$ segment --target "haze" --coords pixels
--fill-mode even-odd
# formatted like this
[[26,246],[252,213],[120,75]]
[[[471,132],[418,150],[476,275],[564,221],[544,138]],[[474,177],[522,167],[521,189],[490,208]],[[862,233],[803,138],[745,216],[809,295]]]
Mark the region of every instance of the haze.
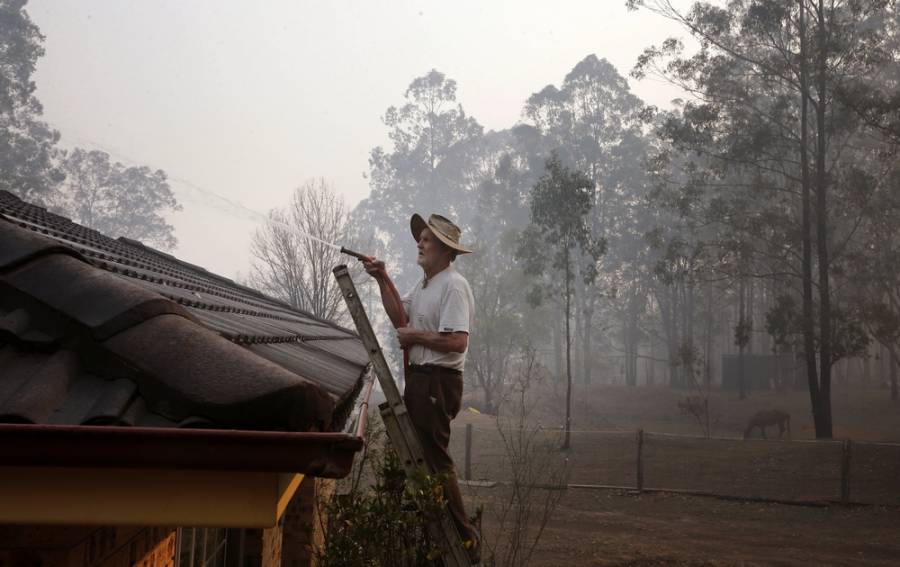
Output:
[[[577,62],[592,52],[611,61],[626,77],[642,49],[680,31],[665,20],[643,12],[627,12],[623,1],[578,1],[556,6],[543,2],[272,2],[166,1],[66,2],[35,0],[26,7],[45,37],[46,55],[39,60],[36,81],[45,119],[62,133],[62,146],[104,150],[125,164],[146,164],[166,171],[183,211],[172,216],[179,242],[176,256],[231,278],[248,271],[249,242],[256,223],[252,215],[215,198],[216,194],[261,213],[286,203],[293,188],[308,178],[325,177],[354,205],[368,194],[368,152],[377,145],[388,145],[387,129],[380,120],[388,106],[401,104],[409,81],[435,68],[458,82],[458,102],[488,130],[508,128],[518,122],[525,99],[549,83],[558,84]],[[648,103],[664,106],[679,92],[656,80],[629,81],[634,92]]]

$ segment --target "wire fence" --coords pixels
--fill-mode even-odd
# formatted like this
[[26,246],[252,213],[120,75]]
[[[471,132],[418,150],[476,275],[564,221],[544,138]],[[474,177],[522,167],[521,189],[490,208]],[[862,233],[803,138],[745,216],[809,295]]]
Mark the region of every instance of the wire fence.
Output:
[[547,457],[568,461],[568,487],[619,488],[633,490],[657,490],[712,495],[738,499],[801,503],[843,503],[900,506],[900,444],[845,441],[769,440],[697,437],[639,431],[572,431],[569,450],[560,450],[564,436],[560,430],[506,431],[507,442],[496,428],[475,427],[470,424],[453,427],[450,449],[462,479],[471,480],[509,482],[512,470],[507,443],[527,438],[533,451]]

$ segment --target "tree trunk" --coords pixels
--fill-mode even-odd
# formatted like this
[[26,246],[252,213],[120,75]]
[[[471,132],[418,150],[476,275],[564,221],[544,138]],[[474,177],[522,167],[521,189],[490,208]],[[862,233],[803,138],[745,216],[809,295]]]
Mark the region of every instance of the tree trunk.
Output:
[[660,295],[664,300],[658,301],[662,323],[667,357],[666,372],[665,380],[671,388],[677,386],[677,379],[675,374],[677,349],[678,337],[675,313],[676,309],[675,305],[677,297],[674,286],[667,286],[662,291]]
[[827,181],[825,163],[827,151],[826,116],[826,83],[827,79],[826,58],[826,39],[824,0],[818,0],[818,75],[816,115],[817,122],[816,193],[817,198],[816,217],[816,231],[818,255],[819,311],[820,346],[819,355],[820,389],[819,407],[820,411],[816,425],[816,438],[832,439],[831,389],[832,357],[832,320],[829,271],[830,263],[828,242],[827,201]]
[[682,367],[680,363],[679,356],[680,346],[683,339],[682,336],[683,328],[681,325],[682,319],[683,291],[681,286],[676,285],[671,287],[672,292],[671,311],[671,331],[669,349],[669,363],[671,371],[670,381],[672,388],[679,388],[684,385]]
[[[493,376],[485,381],[483,385],[484,393],[484,412],[490,415],[495,415],[493,403],[493,393],[494,383]],[[485,374],[490,375],[490,370],[489,368]]]
[[737,341],[738,345],[738,379],[739,399],[742,400],[746,398],[745,365],[745,345],[744,337],[746,321],[746,289],[745,278],[742,274],[739,278],[739,290],[738,294],[739,308]]
[[630,321],[630,310],[626,305],[626,309],[622,319],[622,339],[625,361],[625,385],[633,386],[631,373],[630,372]]
[[680,313],[681,329],[681,341],[677,344],[679,359],[679,378],[680,386],[684,388],[690,387],[692,382],[693,366],[693,357],[688,357],[684,356],[688,351],[693,349],[692,308],[692,284],[684,282],[681,286],[681,309]]
[[900,363],[894,349],[890,349],[890,370],[891,392],[891,400],[896,403],[898,400],[898,365]]
[[783,370],[780,350],[774,350],[775,360],[775,374],[770,381],[777,393],[782,393],[784,389],[783,384]]
[[804,345],[804,352],[811,405],[817,436],[821,425],[819,384],[815,348],[815,326],[813,316],[812,261],[811,184],[808,151],[808,105],[810,94],[808,80],[806,12],[805,0],[798,0],[799,10],[800,56],[800,88],[801,106],[800,119],[801,123],[800,136],[801,185],[802,191],[801,201],[802,217],[801,235],[802,247],[802,321]]
[[796,364],[801,357],[802,353],[796,345],[791,345],[791,353],[794,362],[792,365],[793,369],[792,373],[793,389],[796,391],[800,391],[804,389],[804,384],[808,385],[808,380],[804,375],[805,365]]
[[571,418],[572,381],[571,362],[571,333],[570,329],[571,307],[571,277],[569,253],[569,249],[567,244],[565,255],[565,342],[567,386],[566,395],[566,406],[565,433],[563,449],[570,449]]
[[711,374],[712,366],[713,338],[713,327],[714,323],[713,310],[713,289],[712,282],[707,281],[706,286],[706,300],[705,341],[704,374],[704,387],[708,390],[710,389],[712,378]]
[[623,319],[623,327],[622,336],[625,355],[625,383],[629,386],[636,386],[637,380],[637,358],[638,350],[637,315],[638,311],[636,294],[631,292],[626,303],[626,307]]
[[583,309],[584,295],[578,280],[573,273],[573,281],[572,294],[573,304],[571,312],[574,317],[574,326],[573,343],[575,344],[574,355],[573,375],[583,377],[582,361],[584,324]]
[[551,325],[553,333],[553,350],[555,373],[557,381],[561,380],[565,372],[564,363],[564,352],[563,329],[562,329],[557,317],[552,317],[553,321]]
[[755,289],[754,280],[751,274],[747,279],[747,297],[745,314],[748,334],[747,354],[754,355],[757,351],[754,344],[755,339],[753,330],[754,328],[755,298]]
[[868,389],[870,385],[871,377],[870,347],[867,346],[864,354],[862,360],[863,367],[862,372],[862,385],[863,389]]
[[584,384],[591,384],[592,380],[592,370],[593,366],[591,345],[592,341],[592,329],[593,307],[587,299],[585,302],[586,305],[584,313],[582,345],[583,368]]

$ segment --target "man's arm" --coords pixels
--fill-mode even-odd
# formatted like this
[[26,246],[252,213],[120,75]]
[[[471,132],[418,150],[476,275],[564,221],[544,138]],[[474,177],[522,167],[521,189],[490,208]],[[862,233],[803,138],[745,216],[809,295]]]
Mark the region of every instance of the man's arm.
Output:
[[420,330],[409,327],[401,327],[397,329],[398,339],[402,348],[406,349],[416,344],[422,345],[429,349],[439,352],[450,353],[462,353],[466,351],[468,344],[468,333],[463,331],[441,333],[437,332]]
[[399,293],[386,271],[384,262],[373,258],[362,261],[365,269],[378,283],[383,305],[391,321],[395,328],[405,327],[408,322],[407,315],[402,303]]

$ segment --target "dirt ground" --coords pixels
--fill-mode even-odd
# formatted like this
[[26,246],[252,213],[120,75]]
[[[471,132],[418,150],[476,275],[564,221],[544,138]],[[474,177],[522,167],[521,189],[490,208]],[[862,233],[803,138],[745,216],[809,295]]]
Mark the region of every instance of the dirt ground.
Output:
[[[562,498],[539,541],[530,565],[543,566],[634,565],[900,565],[900,508],[896,506],[813,506],[734,501],[667,493],[637,493],[627,491],[572,488],[563,491]],[[573,428],[629,432],[640,427],[660,433],[699,434],[698,426],[677,410],[677,400],[685,394],[665,388],[643,389],[609,386],[582,387],[574,412]],[[835,436],[861,441],[900,442],[900,406],[889,401],[886,391],[836,388],[834,400]],[[716,413],[714,434],[738,438],[748,416],[759,409],[777,407],[792,413],[794,439],[814,438],[806,393],[754,393],[749,400],[739,401],[733,394],[715,392],[710,403]],[[463,490],[468,509],[485,506],[484,530],[488,547],[508,537],[509,525],[500,529],[494,516],[509,495],[508,484],[490,488],[465,486]],[[493,417],[464,411],[454,423],[454,454],[461,469],[461,439],[467,422],[484,431],[493,426]],[[502,476],[501,461],[486,455],[479,464],[478,442],[473,446],[473,466],[481,477]],[[588,459],[574,459],[572,475],[594,474],[605,456],[601,447]],[[691,479],[677,478],[687,473],[676,466],[665,479],[657,472],[656,483],[676,486]],[[802,474],[794,478],[789,469],[781,476],[798,490],[806,489]],[[900,479],[872,477],[865,482],[887,486],[891,491]],[[541,394],[543,405],[552,408],[558,400],[552,389]],[[715,469],[723,484],[729,483],[727,468]],[[824,464],[800,461],[803,468],[822,468]],[[897,470],[900,461],[886,464],[889,471]],[[591,470],[577,470],[581,461]],[[592,448],[582,445],[581,452],[590,452]],[[609,462],[620,456],[608,455]],[[900,452],[891,452],[892,461]],[[490,449],[496,457],[497,446]]]
[[[727,501],[710,498],[667,494],[632,495],[619,491],[570,489],[566,493],[541,538],[530,564],[534,566],[687,565],[896,565],[900,562],[900,510],[881,508],[813,507]],[[485,489],[466,489],[465,494],[468,507],[502,497],[502,488],[488,496]],[[496,526],[488,514],[484,525],[486,541],[497,541]]]

